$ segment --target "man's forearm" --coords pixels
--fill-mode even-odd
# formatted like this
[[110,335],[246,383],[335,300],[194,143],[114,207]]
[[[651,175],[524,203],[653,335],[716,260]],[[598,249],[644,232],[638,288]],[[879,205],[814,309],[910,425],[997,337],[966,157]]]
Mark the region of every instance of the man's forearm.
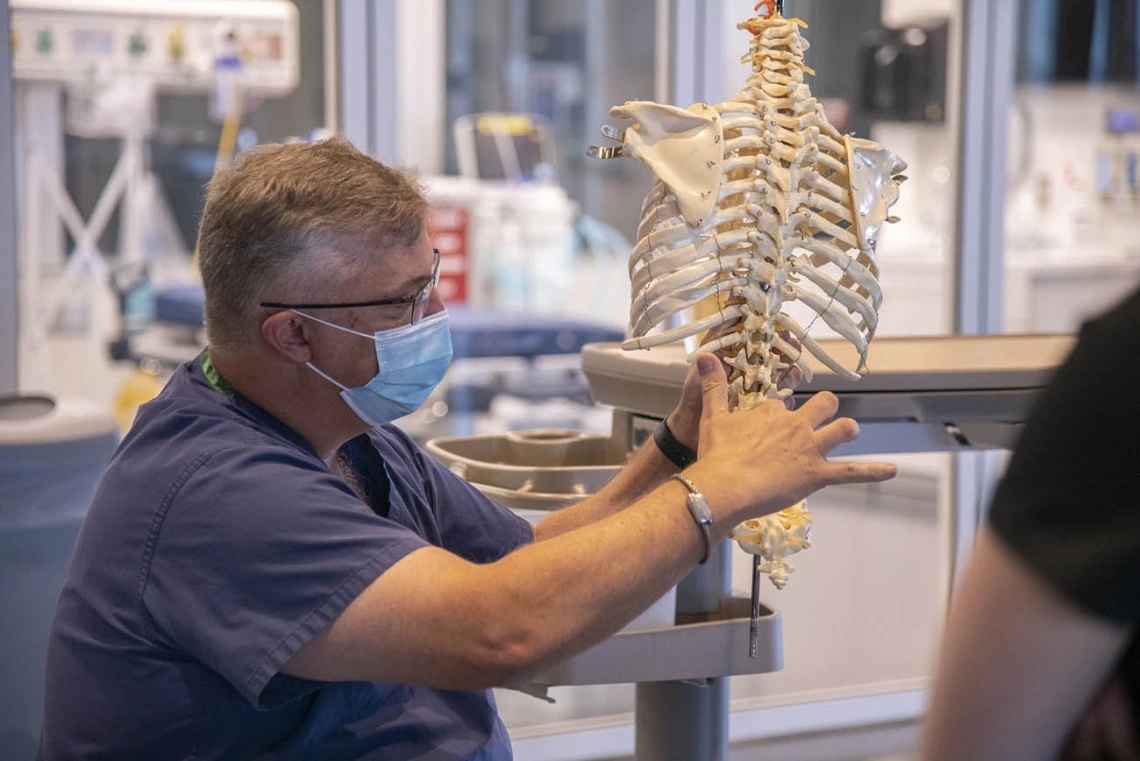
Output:
[[[518,551],[489,568],[506,590],[507,610],[519,611],[525,627],[540,626],[542,631],[531,631],[528,641],[542,643],[541,651],[529,654],[528,660],[541,667],[558,661],[608,637],[639,614],[692,570],[703,551],[703,537],[685,504],[687,491],[680,483],[664,484],[625,510],[577,530]],[[719,517],[712,529],[712,542],[726,539],[733,522]],[[690,475],[702,490],[708,481],[696,467]]]
[[[665,484],[627,509],[580,529],[518,550],[495,564],[474,565],[436,547],[424,547],[396,563],[371,585],[332,623],[289,660],[283,670],[290,675],[324,681],[365,680],[420,684],[443,689],[476,689],[506,683],[589,647],[625,625],[689,572],[703,552],[703,539],[685,505],[687,491],[680,483]],[[733,520],[718,518],[713,528],[714,541],[726,537]],[[702,488],[715,479],[702,477],[699,466],[694,466],[691,477]],[[708,496],[713,509],[723,506],[724,498],[713,489]]]
[[535,541],[543,541],[596,522],[623,510],[649,494],[678,470],[677,466],[665,457],[652,439],[640,447],[628,464],[601,490],[578,504],[552,513],[541,521],[535,528]]

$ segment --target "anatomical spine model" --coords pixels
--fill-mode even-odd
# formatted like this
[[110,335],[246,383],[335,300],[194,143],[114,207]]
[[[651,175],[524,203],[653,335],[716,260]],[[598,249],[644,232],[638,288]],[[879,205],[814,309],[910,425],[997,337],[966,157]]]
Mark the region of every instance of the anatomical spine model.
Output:
[[[743,62],[751,62],[753,72],[737,97],[717,105],[695,104],[686,109],[639,100],[612,109],[611,115],[635,122],[625,131],[603,128],[603,135],[623,142],[620,147],[592,148],[589,154],[599,158],[636,157],[652,168],[658,178],[645,200],[629,268],[632,284],[629,349],[645,349],[713,331],[715,338],[700,349],[717,353],[730,368],[730,406],[743,410],[792,392],[777,385],[796,366],[809,382],[813,373],[803,349],[843,379],[860,379],[882,298],[875,255],[876,236],[897,197],[905,164],[879,144],[838,133],[804,82],[806,40],[798,33],[805,23],[776,14],[752,18],[738,25],[754,35]],[[782,588],[793,568],[783,558],[808,546],[811,518],[802,503],[774,515],[742,523],[733,534],[744,550],[759,556],[757,569]],[[855,346],[861,359],[857,368],[845,368],[814,341],[808,332],[818,318]],[[815,314],[805,326],[782,309],[786,303],[799,301]],[[700,305],[712,314],[654,333]]]

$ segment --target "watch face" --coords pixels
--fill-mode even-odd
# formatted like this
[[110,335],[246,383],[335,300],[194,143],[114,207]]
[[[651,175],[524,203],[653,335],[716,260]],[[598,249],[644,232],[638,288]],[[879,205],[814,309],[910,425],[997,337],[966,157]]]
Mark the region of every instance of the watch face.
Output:
[[690,494],[688,497],[688,503],[690,510],[696,519],[702,524],[708,525],[713,523],[713,515],[703,495],[697,494]]

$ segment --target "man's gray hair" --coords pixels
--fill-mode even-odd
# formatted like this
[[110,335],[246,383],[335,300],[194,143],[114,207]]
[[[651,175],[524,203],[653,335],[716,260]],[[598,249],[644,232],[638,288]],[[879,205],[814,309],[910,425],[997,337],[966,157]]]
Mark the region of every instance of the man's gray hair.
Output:
[[211,344],[231,342],[249,331],[263,293],[309,260],[317,250],[335,248],[358,251],[413,245],[423,233],[430,209],[421,186],[406,172],[386,166],[362,153],[341,137],[310,143],[264,145],[246,152],[236,165],[217,174],[209,184],[198,237],[199,266],[205,292],[206,323]]

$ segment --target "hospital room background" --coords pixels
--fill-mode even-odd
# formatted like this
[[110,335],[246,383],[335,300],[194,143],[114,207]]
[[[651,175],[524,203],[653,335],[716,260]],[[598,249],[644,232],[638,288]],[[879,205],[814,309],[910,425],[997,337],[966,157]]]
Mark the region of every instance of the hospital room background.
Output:
[[[452,316],[455,360],[441,388],[400,426],[459,475],[529,519],[580,500],[615,473],[653,413],[614,401],[640,393],[636,378],[605,395],[583,368],[583,347],[623,340],[631,301],[627,263],[652,173],[639,162],[591,160],[611,107],[634,99],[679,104],[722,101],[744,86],[748,35],[736,25],[754,14],[754,0],[163,0],[8,0],[0,73],[0,758],[32,760],[41,716],[46,635],[72,547],[101,470],[140,406],[157,394],[172,371],[205,347],[201,285],[195,269],[195,237],[206,182],[248,149],[262,143],[315,140],[338,132],[382,161],[415,168],[433,209],[430,235],[441,252],[441,294]],[[877,336],[935,346],[953,336],[1067,335],[1140,282],[1140,11],[1135,0],[786,0],[785,14],[805,21],[812,91],[840,132],[874,138],[907,160],[909,181],[877,246],[884,298]],[[887,484],[833,488],[813,498],[814,544],[785,590],[764,589],[764,602],[781,613],[782,660],[767,672],[731,676],[728,727],[732,758],[819,761],[901,761],[912,757],[948,596],[1006,456],[980,419],[935,438],[919,418],[883,421],[881,453],[899,462],[899,477]],[[520,760],[585,761],[633,757],[639,710],[633,684],[555,683],[546,699],[500,689],[497,702]],[[748,590],[749,556],[733,548],[732,585]],[[965,353],[943,375],[985,361]]]

